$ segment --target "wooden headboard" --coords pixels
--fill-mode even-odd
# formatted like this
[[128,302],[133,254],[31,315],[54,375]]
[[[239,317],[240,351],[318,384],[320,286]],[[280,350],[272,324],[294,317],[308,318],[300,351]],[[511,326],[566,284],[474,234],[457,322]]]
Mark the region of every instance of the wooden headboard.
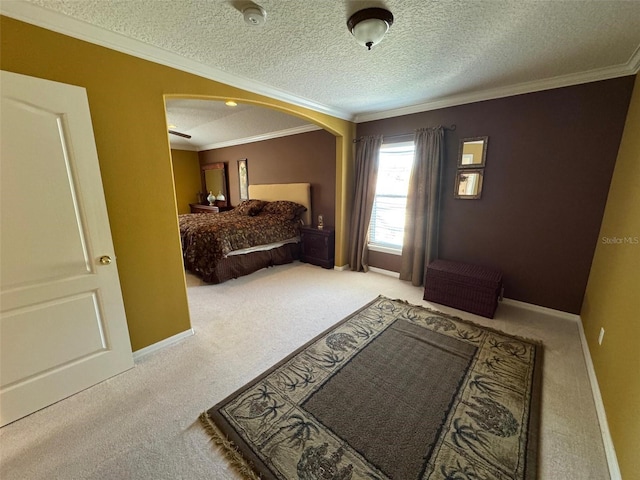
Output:
[[305,225],[312,225],[312,220],[310,187],[310,183],[290,183],[288,184],[252,184],[248,186],[249,198],[268,201],[283,200],[289,200],[303,205],[308,209],[302,216]]

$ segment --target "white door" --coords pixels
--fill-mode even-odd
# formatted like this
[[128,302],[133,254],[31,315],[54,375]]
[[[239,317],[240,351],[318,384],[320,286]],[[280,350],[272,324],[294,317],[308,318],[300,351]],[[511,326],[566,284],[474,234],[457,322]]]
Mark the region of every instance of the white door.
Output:
[[82,88],[1,71],[0,193],[0,425],[4,425],[93,385],[134,366],[97,156],[86,91]]

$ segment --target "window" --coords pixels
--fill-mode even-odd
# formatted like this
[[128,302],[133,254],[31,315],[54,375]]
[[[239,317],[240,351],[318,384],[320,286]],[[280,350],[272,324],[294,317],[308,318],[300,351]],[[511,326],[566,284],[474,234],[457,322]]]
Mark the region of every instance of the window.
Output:
[[405,215],[409,179],[414,157],[414,142],[402,142],[404,143],[383,144],[380,150],[378,176],[369,232],[369,241],[368,245],[371,250],[397,254],[401,254],[403,242]]

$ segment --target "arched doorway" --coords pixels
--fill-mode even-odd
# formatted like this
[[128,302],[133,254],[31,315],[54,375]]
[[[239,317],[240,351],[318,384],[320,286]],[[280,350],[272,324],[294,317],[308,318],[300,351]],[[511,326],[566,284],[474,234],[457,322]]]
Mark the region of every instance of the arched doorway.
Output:
[[[241,105],[262,111],[276,113],[281,117],[292,118],[299,122],[298,127],[304,129],[304,125],[311,127],[308,131],[321,129],[331,134],[334,138],[333,169],[335,173],[333,193],[334,199],[333,214],[336,233],[336,265],[340,267],[346,265],[347,218],[346,214],[348,207],[348,186],[351,182],[351,168],[348,168],[352,155],[352,147],[351,140],[354,134],[355,128],[352,123],[323,114],[284,104],[276,100],[271,103],[260,100],[225,96],[165,95],[165,106],[173,102],[190,101],[197,101],[215,105],[219,111],[227,100],[232,100]],[[233,173],[229,172],[232,178]]]

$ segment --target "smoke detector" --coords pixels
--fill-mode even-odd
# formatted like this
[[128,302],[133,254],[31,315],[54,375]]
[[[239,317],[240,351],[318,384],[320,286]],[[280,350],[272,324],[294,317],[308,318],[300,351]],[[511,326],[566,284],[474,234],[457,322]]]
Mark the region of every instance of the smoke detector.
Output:
[[260,6],[254,4],[243,9],[242,12],[245,22],[250,25],[254,26],[258,26],[264,24],[266,19],[266,11]]

